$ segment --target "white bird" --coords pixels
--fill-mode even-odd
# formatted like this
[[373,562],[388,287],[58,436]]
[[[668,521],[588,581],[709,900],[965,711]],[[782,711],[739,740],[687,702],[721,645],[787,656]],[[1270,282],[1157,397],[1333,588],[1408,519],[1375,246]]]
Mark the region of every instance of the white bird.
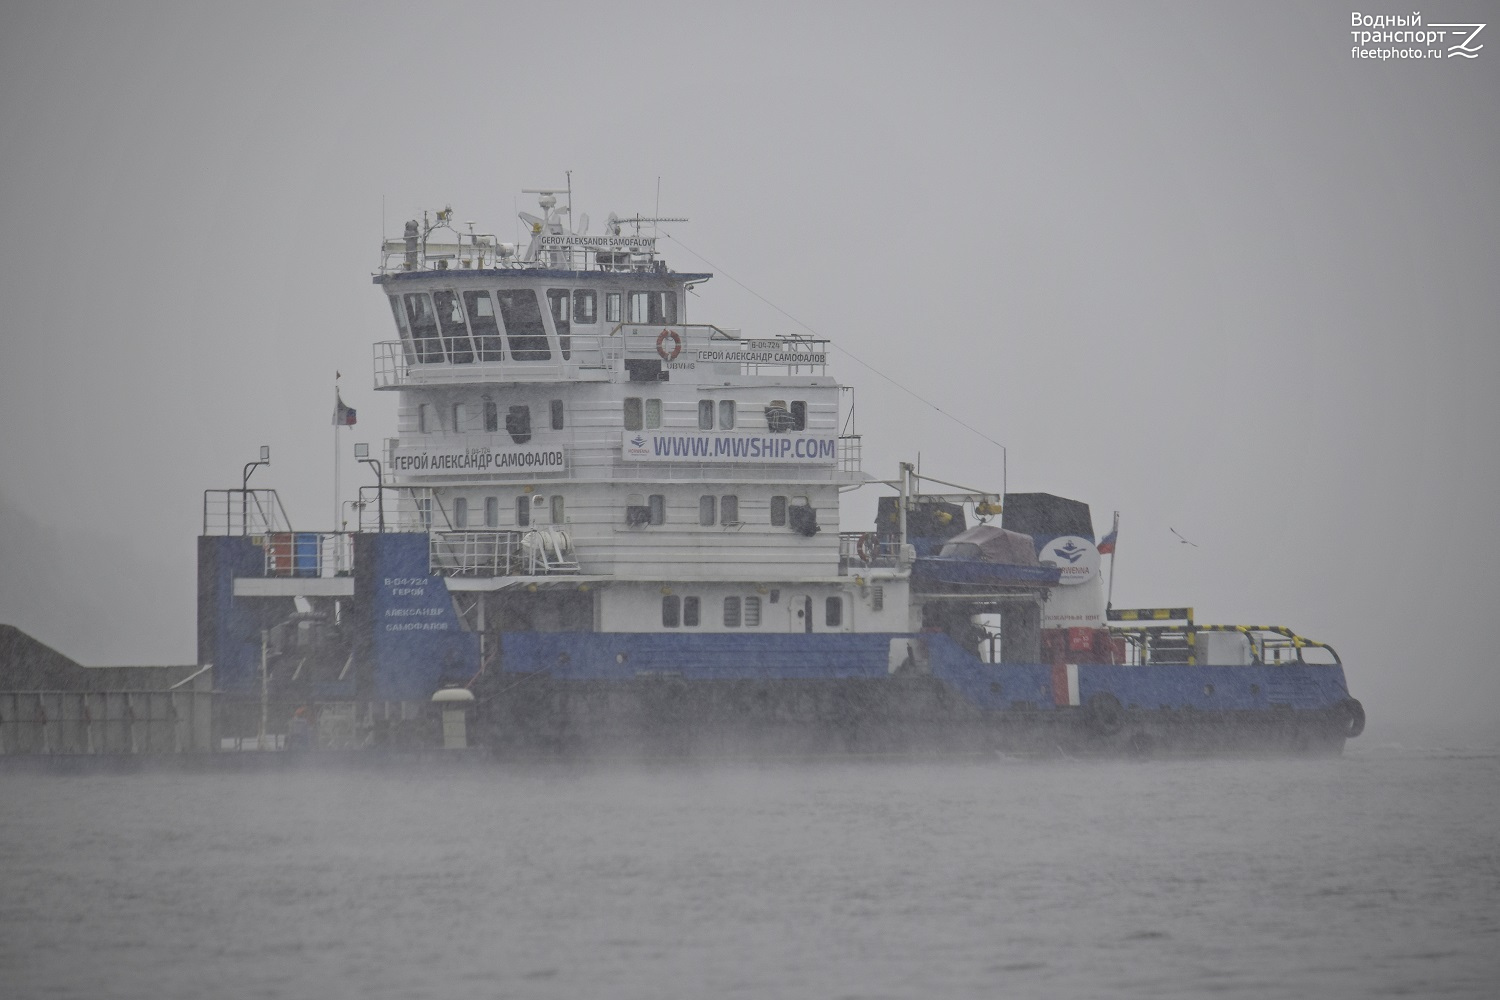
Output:
[[1188,540],[1175,530],[1176,529],[1169,526],[1169,530],[1179,539],[1182,544],[1190,545],[1194,547],[1198,547],[1197,544]]

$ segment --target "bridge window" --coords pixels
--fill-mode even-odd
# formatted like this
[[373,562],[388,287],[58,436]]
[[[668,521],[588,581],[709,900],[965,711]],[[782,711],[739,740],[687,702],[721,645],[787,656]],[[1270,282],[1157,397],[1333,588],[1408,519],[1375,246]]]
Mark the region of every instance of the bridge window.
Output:
[[406,318],[401,305],[400,296],[388,296],[398,331],[398,335],[403,345],[404,354],[408,364],[416,362],[416,352],[411,340],[411,334],[407,327]]
[[468,528],[468,502],[466,498],[462,497],[454,498],[453,507],[453,517],[454,527],[461,530]]
[[674,292],[666,291],[641,291],[629,293],[628,306],[628,322],[635,324],[672,324],[677,322],[676,296]]
[[681,598],[675,595],[667,595],[662,598],[662,626],[668,628],[674,628],[679,627],[681,620]]
[[711,526],[715,524],[716,518],[716,498],[712,495],[702,495],[700,499],[700,526]]
[[661,525],[665,523],[665,496],[660,494],[653,494],[648,497],[649,519],[649,525]]
[[825,604],[825,623],[827,627],[832,628],[841,627],[843,602],[840,596],[827,597]]
[[510,356],[517,361],[545,361],[551,359],[551,351],[547,341],[545,327],[535,291],[531,288],[497,292],[497,299],[508,342]]
[[503,360],[502,343],[493,304],[488,291],[470,291],[462,294],[477,352],[478,360],[482,362],[497,362]]
[[530,525],[530,513],[531,505],[529,495],[521,495],[516,498],[516,523],[518,527],[526,527]]
[[575,290],[573,294],[573,312],[572,319],[575,324],[586,325],[594,324],[597,320],[596,304],[596,292],[589,290]]
[[683,625],[689,627],[695,627],[700,625],[700,598],[696,596],[688,596],[683,598]]
[[774,526],[784,526],[787,521],[788,498],[784,496],[772,496],[770,500],[770,523]]
[[565,360],[570,358],[570,292],[565,289],[548,289],[547,295],[555,327],[558,337],[561,356]]
[[718,418],[719,428],[725,430],[733,429],[735,425],[735,400],[721,400],[718,404]]
[[487,400],[483,403],[484,415],[484,430],[487,432],[497,432],[499,427],[498,412],[498,406],[496,402]]
[[605,322],[620,323],[621,315],[621,306],[622,292],[607,292],[605,296]]
[[700,430],[711,430],[714,426],[714,417],[715,405],[713,400],[707,399],[700,399],[698,405],[698,426]]
[[445,360],[441,341],[438,336],[437,318],[428,295],[424,293],[407,293],[404,298],[408,324],[419,363],[440,363]]
[[722,495],[719,502],[721,523],[725,525],[738,524],[738,495]]
[[498,497],[494,496],[487,496],[485,499],[485,514],[484,512],[485,526],[488,528],[496,528],[499,524],[499,504]]
[[745,627],[758,627],[761,622],[761,599],[757,596],[749,596],[744,599],[743,610],[743,623]]
[[724,597],[723,606],[723,623],[726,628],[738,628],[741,624],[741,599],[737,596]]
[[470,363],[475,359],[459,296],[449,289],[432,292],[432,298],[441,329],[448,360],[453,363]]
[[564,428],[564,404],[562,400],[552,400],[550,403],[550,414],[551,428],[554,430],[560,430]]

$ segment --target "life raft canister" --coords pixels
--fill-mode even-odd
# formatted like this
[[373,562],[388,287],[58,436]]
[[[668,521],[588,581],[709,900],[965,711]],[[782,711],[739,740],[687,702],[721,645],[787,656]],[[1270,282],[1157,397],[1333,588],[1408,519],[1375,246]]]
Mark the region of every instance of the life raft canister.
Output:
[[682,341],[680,335],[671,329],[663,329],[656,341],[656,348],[659,355],[666,361],[673,361],[680,355],[682,347]]
[[878,547],[878,541],[875,533],[864,533],[858,537],[856,549],[858,557],[863,563],[868,564],[873,561]]

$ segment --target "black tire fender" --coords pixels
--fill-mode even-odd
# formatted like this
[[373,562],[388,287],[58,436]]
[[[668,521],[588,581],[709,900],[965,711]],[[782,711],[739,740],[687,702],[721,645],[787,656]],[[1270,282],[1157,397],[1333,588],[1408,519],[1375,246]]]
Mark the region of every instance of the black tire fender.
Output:
[[1100,735],[1109,736],[1117,734],[1124,725],[1124,709],[1117,697],[1108,692],[1100,692],[1089,698],[1086,708],[1087,724],[1091,730]]
[[1361,702],[1351,697],[1344,700],[1340,706],[1344,721],[1343,728],[1346,739],[1360,736],[1365,729],[1366,715]]

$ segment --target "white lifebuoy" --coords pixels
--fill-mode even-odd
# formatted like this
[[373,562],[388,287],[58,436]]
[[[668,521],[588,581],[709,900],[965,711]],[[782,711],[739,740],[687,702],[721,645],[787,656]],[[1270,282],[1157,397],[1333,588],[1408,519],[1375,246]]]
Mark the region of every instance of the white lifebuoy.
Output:
[[[667,361],[674,361],[682,351],[682,341],[680,335],[671,329],[663,329],[656,341],[656,348],[660,356]],[[670,348],[666,345],[671,344]]]

